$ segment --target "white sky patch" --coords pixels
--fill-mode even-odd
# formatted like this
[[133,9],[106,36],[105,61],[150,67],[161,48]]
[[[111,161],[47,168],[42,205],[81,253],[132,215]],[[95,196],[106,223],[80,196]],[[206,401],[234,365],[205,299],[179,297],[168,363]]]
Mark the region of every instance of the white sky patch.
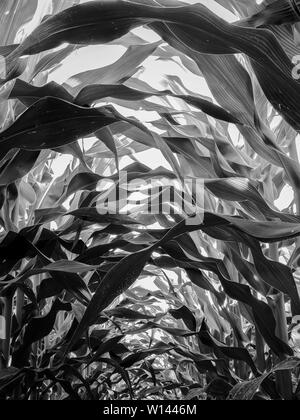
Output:
[[65,155],[60,155],[53,160],[51,168],[52,168],[54,175],[55,173],[55,178],[58,178],[63,175],[69,164],[73,161],[74,157],[70,155],[67,155],[63,154]]
[[291,204],[294,199],[294,192],[292,187],[288,185],[286,185],[283,189],[280,195],[280,196],[274,203],[278,210],[282,211],[291,205]]
[[[170,165],[166,160],[160,151],[156,149],[150,149],[146,151],[138,153],[135,156],[139,162],[140,161],[143,164],[154,170],[160,167],[164,167],[168,170],[172,170]],[[124,157],[122,160],[122,164],[121,168],[124,168],[132,163],[132,161],[130,157]]]

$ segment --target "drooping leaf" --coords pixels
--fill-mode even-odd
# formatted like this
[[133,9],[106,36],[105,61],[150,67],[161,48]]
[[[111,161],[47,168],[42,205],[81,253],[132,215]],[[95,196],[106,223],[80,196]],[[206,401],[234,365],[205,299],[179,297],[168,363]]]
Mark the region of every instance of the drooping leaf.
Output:
[[95,266],[92,266],[77,262],[77,261],[62,260],[51,264],[42,268],[44,271],[53,272],[77,273],[79,274],[81,273],[85,273],[89,271],[94,270],[99,267]]
[[93,208],[81,208],[70,213],[69,214],[81,220],[86,221],[91,223],[108,224],[112,223],[116,224],[131,225],[136,225],[137,223],[136,221],[128,216],[120,214],[119,215],[109,214],[101,214],[101,212],[97,210],[94,206]]
[[71,305],[63,302],[57,299],[52,306],[51,310],[47,315],[43,317],[39,317],[32,319],[28,325],[25,330],[23,341],[23,348],[27,348],[33,343],[41,339],[50,334],[53,328],[57,314],[58,312],[63,311],[71,311]]
[[170,91],[154,92],[144,92],[130,88],[124,85],[105,85],[91,85],[83,88],[75,99],[75,103],[79,105],[91,105],[92,103],[108,97],[129,101],[139,101],[154,96],[160,97],[166,95],[172,96],[172,97],[183,100],[194,107],[199,109],[213,117],[230,123],[239,124],[240,122],[237,118],[233,116],[227,111],[209,101],[199,97],[184,95],[176,95]]
[[192,312],[185,306],[182,307],[176,310],[170,310],[170,314],[176,319],[181,319],[187,327],[188,328],[192,331],[195,331],[196,329],[197,323],[196,325],[196,320]]
[[48,97],[53,97],[58,98],[64,100],[68,102],[73,102],[73,97],[61,86],[54,82],[51,82],[41,87],[36,87],[17,78],[10,92],[9,99],[19,99],[24,105],[28,107],[32,105],[39,100]]
[[158,43],[142,45],[131,45],[119,60],[111,65],[94,70],[88,70],[73,76],[69,79],[65,85],[75,96],[79,94],[82,89],[90,85],[97,84],[118,84],[128,79],[135,74],[138,68],[157,48],[160,43],[159,41]]
[[10,127],[0,134],[1,154],[5,155],[10,149],[17,148],[28,150],[38,150],[54,148],[69,144],[84,136],[91,134],[96,131],[105,126],[116,122],[116,119],[112,116],[95,109],[89,109],[76,106],[63,100],[51,97],[47,97],[36,102],[15,121]]
[[8,185],[22,178],[26,175],[32,170],[38,159],[40,155],[39,151],[34,152],[23,150],[19,150],[21,151],[16,151],[15,155],[9,160],[4,164],[0,170],[0,185]]
[[300,362],[298,358],[292,358],[282,362],[269,371],[258,378],[251,381],[247,381],[243,383],[236,385],[231,391],[229,395],[228,399],[233,400],[252,400],[260,387],[267,378],[274,373],[283,371],[292,370],[299,366]]
[[202,342],[209,347],[213,348],[215,353],[218,358],[222,355],[230,359],[238,360],[243,361],[249,365],[252,371],[256,375],[258,375],[258,371],[248,351],[244,348],[237,348],[229,347],[221,343],[217,342],[210,334],[204,322],[200,332],[199,337]]

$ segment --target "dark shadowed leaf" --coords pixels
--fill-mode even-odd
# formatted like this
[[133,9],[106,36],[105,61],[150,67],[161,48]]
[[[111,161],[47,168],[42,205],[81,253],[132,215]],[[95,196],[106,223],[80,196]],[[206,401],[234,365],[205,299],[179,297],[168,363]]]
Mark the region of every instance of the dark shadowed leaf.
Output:
[[182,320],[187,327],[188,328],[192,331],[195,331],[197,325],[196,320],[192,312],[185,306],[182,307],[176,310],[171,310],[169,311],[172,316],[176,319],[179,320],[179,319]]
[[79,107],[60,99],[48,97],[39,101],[34,104],[17,119],[10,127],[0,134],[1,154],[3,155],[13,148],[18,148],[28,150],[38,150],[56,148],[74,142],[78,139],[93,133],[99,129],[116,121],[114,117],[100,110]]
[[237,385],[232,389],[229,395],[228,399],[233,400],[252,400],[265,380],[274,373],[279,372],[290,370],[294,370],[296,368],[300,365],[300,360],[297,358],[292,358],[282,362],[276,366],[268,372],[258,378],[254,380],[245,382]]

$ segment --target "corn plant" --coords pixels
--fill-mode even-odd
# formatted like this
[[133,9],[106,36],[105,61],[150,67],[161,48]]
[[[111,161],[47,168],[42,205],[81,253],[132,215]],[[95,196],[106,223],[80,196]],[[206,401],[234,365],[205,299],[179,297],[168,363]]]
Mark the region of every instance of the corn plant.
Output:
[[[255,0],[209,0],[200,2],[172,0],[22,0],[3,0],[0,5],[0,90],[0,398],[11,400],[206,400],[296,400],[300,398],[300,242],[299,83],[299,1],[266,0],[259,5]],[[97,67],[87,65],[82,72],[73,64],[97,51]],[[121,54],[111,65],[104,62],[103,48],[120,48]],[[68,64],[74,73],[62,83],[56,81]],[[154,211],[149,212],[149,203],[154,203]]]

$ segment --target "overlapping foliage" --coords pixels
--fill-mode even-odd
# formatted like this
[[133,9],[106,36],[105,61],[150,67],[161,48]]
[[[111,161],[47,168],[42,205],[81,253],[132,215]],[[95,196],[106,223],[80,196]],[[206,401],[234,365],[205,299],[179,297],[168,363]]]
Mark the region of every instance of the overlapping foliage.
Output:
[[[254,0],[215,0],[188,5],[176,0],[142,1],[104,0],[86,1],[52,0],[5,0],[0,3],[0,32],[3,44],[0,48],[6,66],[1,81],[0,188],[1,192],[0,293],[1,348],[0,397],[7,399],[300,399],[299,366],[300,278],[299,274],[300,168],[297,152],[299,123],[300,83],[293,75],[293,58],[297,53],[299,10],[298,2],[265,0],[259,7]],[[143,198],[130,214],[100,214],[98,207],[106,197],[109,181],[118,181],[120,170],[127,173],[129,180],[164,179],[159,195],[168,182],[175,182],[175,196],[185,191],[183,179],[202,179],[204,187],[204,219],[188,224],[191,214],[158,213],[150,216],[144,212],[151,188],[142,189]],[[69,56],[79,55],[87,45],[121,45],[126,51],[114,64],[104,67],[99,58],[99,67],[75,74],[63,84],[50,81],[54,72]],[[159,90],[141,76],[150,56],[165,64],[164,89]],[[186,88],[185,79],[167,72],[171,63],[206,89],[205,94]],[[150,168],[143,163],[142,154],[160,151],[164,166]],[[59,177],[52,168],[63,155],[70,163]],[[277,204],[287,190],[291,191],[291,201],[280,211]],[[152,43],[136,29],[143,26],[152,31]],[[233,16],[234,23],[229,23],[216,13],[216,9]]]

